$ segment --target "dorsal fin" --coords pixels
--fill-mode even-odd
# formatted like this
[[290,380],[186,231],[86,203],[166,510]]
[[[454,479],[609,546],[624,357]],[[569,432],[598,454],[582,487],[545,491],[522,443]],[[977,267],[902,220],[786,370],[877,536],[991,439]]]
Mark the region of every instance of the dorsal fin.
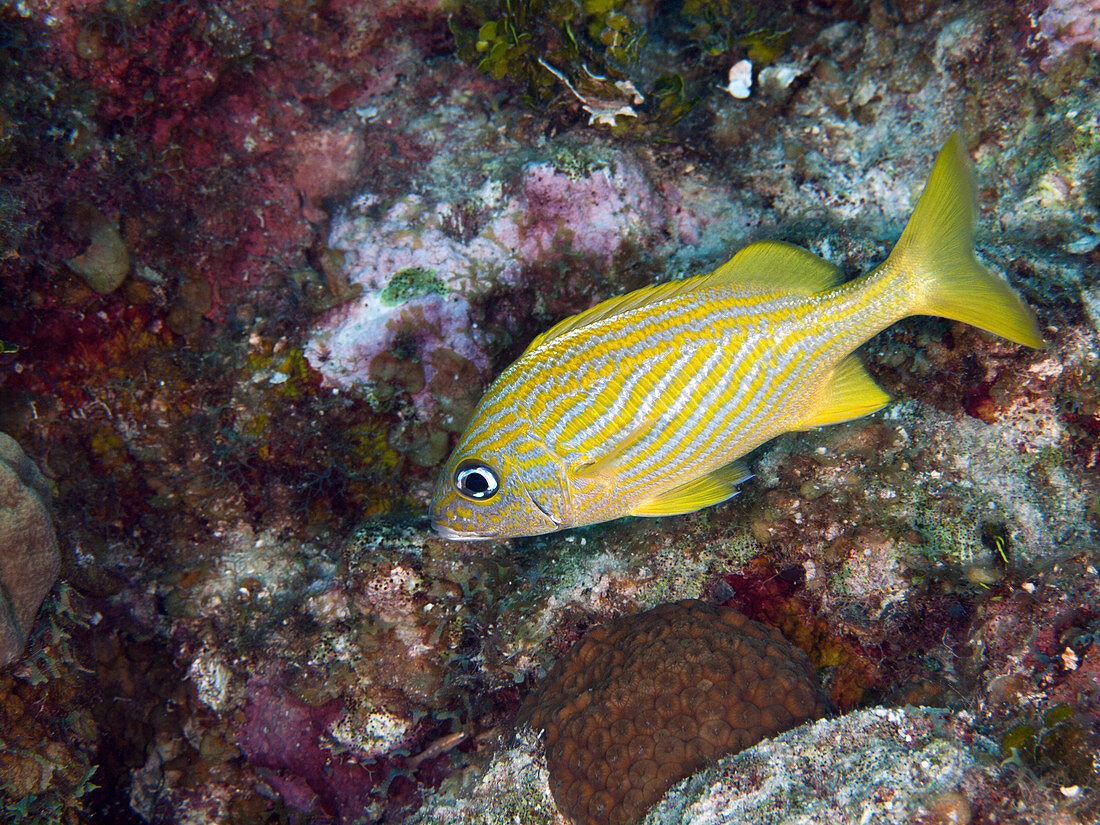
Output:
[[533,340],[526,351],[531,351],[542,344],[565,335],[574,330],[629,311],[636,308],[692,291],[699,286],[693,282],[700,280],[700,276],[642,288],[602,302],[578,314],[566,318]]
[[825,291],[841,283],[842,275],[840,268],[805,249],[785,242],[768,241],[750,244],[738,252],[729,261],[704,278],[714,279],[714,283],[738,283],[787,294],[810,295]]
[[758,242],[745,247],[724,264],[708,274],[643,288],[605,301],[583,312],[565,319],[533,340],[527,351],[575,330],[634,309],[700,290],[728,285],[743,285],[749,292],[761,292],[806,295],[824,291],[838,284],[841,278],[840,269],[810,252],[794,245],[781,242]]

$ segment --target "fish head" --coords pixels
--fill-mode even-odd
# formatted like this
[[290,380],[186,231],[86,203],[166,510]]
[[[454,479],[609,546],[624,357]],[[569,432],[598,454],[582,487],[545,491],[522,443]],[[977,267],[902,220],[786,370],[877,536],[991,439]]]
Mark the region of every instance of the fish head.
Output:
[[569,515],[571,508],[560,463],[539,440],[518,434],[502,446],[498,442],[492,446],[469,439],[469,430],[439,475],[429,512],[433,528],[443,537],[453,540],[476,540],[538,535],[555,531],[571,525]]

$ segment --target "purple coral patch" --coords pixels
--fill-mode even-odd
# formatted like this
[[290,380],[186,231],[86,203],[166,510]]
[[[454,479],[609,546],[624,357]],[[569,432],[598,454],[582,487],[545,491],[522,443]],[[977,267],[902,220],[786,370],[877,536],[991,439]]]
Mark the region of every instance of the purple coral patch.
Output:
[[627,236],[633,232],[643,237],[662,225],[663,219],[655,205],[652,188],[635,164],[618,163],[615,172],[597,168],[589,177],[577,178],[556,170],[548,164],[536,164],[527,168],[523,181],[523,201],[517,204],[526,216],[519,222],[520,252],[525,258],[535,260],[561,252],[564,239],[574,251],[589,253],[609,264]]
[[[612,162],[582,174],[560,171],[548,162],[526,164],[514,179],[490,181],[480,191],[468,190],[454,204],[411,195],[376,215],[381,199],[367,192],[334,221],[329,245],[345,252],[348,279],[364,288],[363,298],[334,309],[317,325],[308,352],[309,359],[331,384],[348,387],[368,381],[368,366],[378,353],[391,351],[400,329],[415,328],[420,359],[430,363],[432,352],[441,347],[457,352],[484,372],[488,366],[487,341],[470,297],[487,294],[497,287],[511,287],[540,266],[558,261],[567,253],[586,257],[588,268],[607,268],[629,242],[650,242],[663,235],[668,221],[659,196],[639,164],[621,156]],[[431,274],[447,294],[417,294],[394,306],[379,296],[397,272],[415,269]],[[482,204],[477,210],[480,231],[471,237],[456,236],[452,225],[471,203]],[[429,368],[428,387],[418,405],[437,390]],[[552,294],[556,283],[535,283],[533,287]],[[517,193],[505,198],[502,191],[514,188]]]
[[277,689],[261,678],[254,678],[248,683],[244,725],[238,735],[240,748],[253,766],[266,771],[265,776],[287,803],[307,813],[323,812],[351,822],[362,816],[369,806],[382,772],[355,763],[349,755],[339,756],[322,746],[321,739],[327,726],[342,713],[342,703],[336,700],[314,707]]

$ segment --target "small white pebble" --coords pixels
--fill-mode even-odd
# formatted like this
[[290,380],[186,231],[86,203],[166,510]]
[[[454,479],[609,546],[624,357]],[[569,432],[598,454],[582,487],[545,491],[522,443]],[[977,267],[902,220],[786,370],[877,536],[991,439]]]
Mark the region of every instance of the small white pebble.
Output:
[[739,99],[745,99],[749,97],[752,84],[752,65],[751,61],[744,59],[732,65],[728,75],[728,83],[725,89],[732,97]]
[[1079,797],[1081,793],[1081,789],[1080,786],[1075,785],[1073,786],[1063,786],[1059,788],[1061,792],[1067,799],[1075,799]]
[[772,92],[786,90],[796,78],[802,73],[798,67],[791,65],[774,65],[766,67],[760,71],[758,78],[761,88],[769,88]]
[[1030,582],[1026,582],[1020,585],[1022,589],[1030,594],[1035,592],[1036,588],[1035,584]]

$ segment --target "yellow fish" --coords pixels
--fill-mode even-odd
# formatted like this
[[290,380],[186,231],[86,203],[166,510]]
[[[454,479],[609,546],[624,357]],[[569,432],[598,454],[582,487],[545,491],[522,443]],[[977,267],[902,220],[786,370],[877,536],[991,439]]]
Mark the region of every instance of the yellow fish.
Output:
[[444,538],[466,540],[534,535],[626,516],[663,516],[690,512],[731,498],[749,474],[737,459],[780,434],[854,419],[881,409],[890,400],[852,352],[869,338],[906,316],[925,314],[960,320],[1034,348],[1042,345],[1034,315],[1012,288],[977,262],[972,248],[976,208],[969,162],[961,136],[955,132],[941,151],[914,213],[888,259],[860,278],[841,284],[840,269],[800,247],[778,242],[752,243],[711,274],[649,287],[609,300],[559,323],[538,338],[490,387],[439,478],[430,509],[433,526]]

